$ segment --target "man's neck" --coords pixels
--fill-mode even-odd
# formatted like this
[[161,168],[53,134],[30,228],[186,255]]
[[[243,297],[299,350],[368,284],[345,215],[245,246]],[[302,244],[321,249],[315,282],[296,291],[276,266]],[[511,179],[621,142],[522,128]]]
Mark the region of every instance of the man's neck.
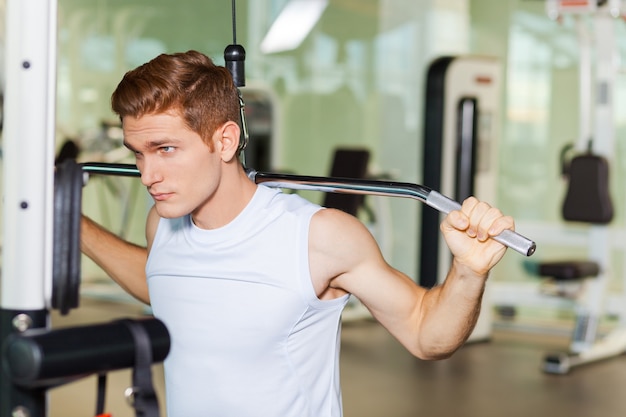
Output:
[[240,167],[235,175],[225,175],[218,188],[211,198],[198,209],[192,212],[192,220],[197,227],[208,230],[222,227],[234,220],[249,203],[256,191],[257,185],[249,179],[241,167]]

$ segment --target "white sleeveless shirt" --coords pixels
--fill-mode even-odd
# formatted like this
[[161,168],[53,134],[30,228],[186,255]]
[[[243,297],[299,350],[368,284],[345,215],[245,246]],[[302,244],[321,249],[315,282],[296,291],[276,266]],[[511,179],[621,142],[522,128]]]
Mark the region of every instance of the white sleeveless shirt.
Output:
[[160,220],[146,267],[151,303],[155,317],[164,321],[171,335],[171,350],[164,363],[168,417],[335,417],[342,415],[339,375],[340,316],[349,296],[327,301],[317,299],[310,277],[308,258],[308,240],[310,219],[321,208],[296,195],[291,195],[260,185],[248,206],[229,225],[213,230],[202,230],[193,225],[190,216]]

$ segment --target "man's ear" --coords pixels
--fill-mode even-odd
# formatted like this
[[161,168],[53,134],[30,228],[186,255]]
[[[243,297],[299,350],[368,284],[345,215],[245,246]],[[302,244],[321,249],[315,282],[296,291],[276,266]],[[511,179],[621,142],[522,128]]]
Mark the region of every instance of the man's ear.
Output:
[[232,121],[228,121],[219,128],[216,133],[220,135],[216,138],[219,146],[218,150],[223,161],[228,162],[234,158],[236,158],[238,154],[240,138],[240,128],[238,124]]

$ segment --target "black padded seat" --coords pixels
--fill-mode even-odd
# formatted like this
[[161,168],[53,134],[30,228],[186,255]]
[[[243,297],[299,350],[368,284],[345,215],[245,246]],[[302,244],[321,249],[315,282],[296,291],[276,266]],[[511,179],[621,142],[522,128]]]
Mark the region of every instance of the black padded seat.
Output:
[[569,261],[547,262],[539,264],[539,275],[542,276],[551,277],[558,281],[568,281],[597,276],[600,270],[598,263],[591,261],[583,261],[571,260]]

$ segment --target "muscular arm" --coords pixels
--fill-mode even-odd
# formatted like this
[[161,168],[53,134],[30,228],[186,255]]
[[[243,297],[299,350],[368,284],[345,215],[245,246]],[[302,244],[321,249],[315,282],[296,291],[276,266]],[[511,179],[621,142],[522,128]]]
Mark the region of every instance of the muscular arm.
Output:
[[466,341],[474,327],[478,316],[485,283],[490,269],[497,263],[504,253],[505,247],[486,237],[490,234],[499,234],[504,228],[512,227],[512,220],[474,199],[464,202],[463,212],[453,212],[442,222],[442,231],[455,257],[444,284],[428,290],[417,285],[412,279],[388,265],[383,258],[374,239],[363,225],[352,217],[334,210],[324,210],[315,215],[311,229],[311,272],[319,294],[325,293],[317,278],[331,277],[328,283],[329,291],[341,290],[354,294],[371,312],[376,319],[413,354],[423,359],[438,359],[448,357]]
[[91,259],[100,267],[116,282],[126,291],[142,302],[149,304],[149,298],[145,272],[145,268],[147,257],[147,249],[124,240],[105,229],[84,215],[81,220],[81,251]]

